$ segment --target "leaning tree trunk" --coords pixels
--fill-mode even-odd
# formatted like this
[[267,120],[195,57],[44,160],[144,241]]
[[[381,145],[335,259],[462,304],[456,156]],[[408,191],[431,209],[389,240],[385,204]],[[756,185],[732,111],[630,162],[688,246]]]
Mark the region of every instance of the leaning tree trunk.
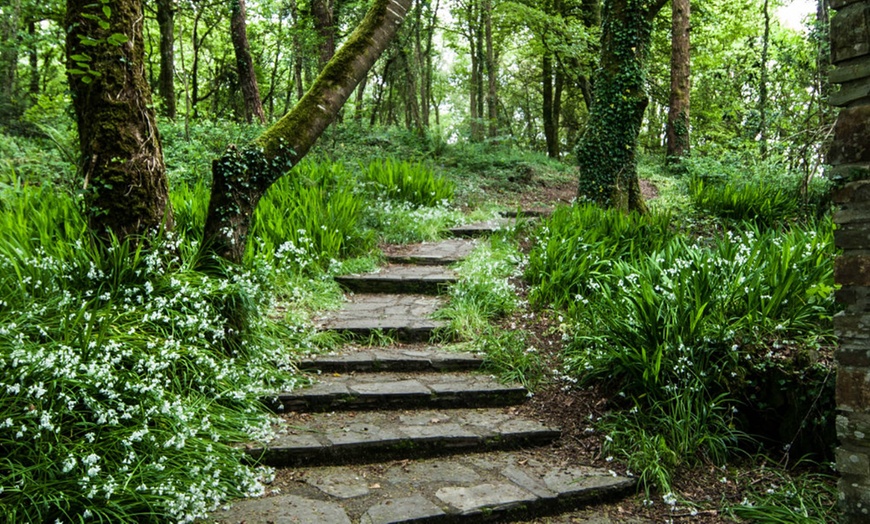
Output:
[[110,11],[106,5],[86,0],[68,0],[65,23],[68,29],[66,47],[68,65],[67,74],[77,120],[89,222],[92,231],[106,239],[110,233],[122,239],[132,235],[145,234],[171,220],[165,168],[152,106],[151,92],[144,71],[143,20],[141,0],[112,1]]
[[263,109],[247,36],[246,31],[246,9],[244,0],[233,0],[231,7],[231,37],[236,57],[237,71],[245,105],[245,118],[248,123],[252,122],[252,117],[256,117],[260,124],[265,123],[265,115]]
[[677,163],[689,152],[689,124],[690,102],[690,0],[672,0],[672,38],[671,61],[671,79],[667,129],[667,147],[666,154],[668,162]]
[[646,89],[646,65],[651,39],[652,21],[667,0],[605,0],[603,7],[600,59],[594,87],[594,98],[587,127],[577,146],[580,180],[577,199],[624,210],[646,211],[637,176],[636,155],[637,139],[648,100]]
[[328,125],[334,120],[342,106],[392,39],[410,6],[412,0],[375,0],[362,22],[317,78],[310,89],[291,111],[257,138],[254,142],[241,150],[231,149],[213,163],[213,183],[204,233],[204,245],[214,253],[231,261],[240,262],[244,253],[254,209],[267,189],[302,159]]

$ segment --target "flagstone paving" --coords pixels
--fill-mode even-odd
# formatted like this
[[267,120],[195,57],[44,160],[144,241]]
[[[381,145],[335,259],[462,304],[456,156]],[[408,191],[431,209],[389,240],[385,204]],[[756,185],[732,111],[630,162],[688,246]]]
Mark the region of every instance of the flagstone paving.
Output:
[[[279,394],[268,400],[282,416],[269,440],[244,446],[250,458],[278,468],[264,498],[239,501],[227,509],[214,512],[208,520],[227,524],[379,524],[502,521],[558,514],[566,510],[622,496],[634,489],[635,481],[601,469],[563,463],[538,447],[559,438],[560,431],[549,422],[518,415],[517,406],[528,394],[520,385],[501,383],[477,371],[484,361],[480,355],[450,351],[435,345],[419,344],[372,348],[349,347],[336,353],[309,357],[299,366],[316,374],[317,382],[310,388]],[[465,257],[477,241],[453,240],[386,250],[389,258],[420,265],[392,265],[378,273],[382,281],[359,294],[349,294],[343,308],[318,318],[319,328],[369,335],[378,330],[388,331],[399,340],[427,340],[442,324],[431,317],[446,302],[443,297],[420,294],[422,288],[448,273],[440,267]],[[466,233],[476,235],[514,224],[517,220],[508,218],[465,228]],[[592,512],[587,522],[609,523],[609,516]],[[445,282],[440,282],[425,293],[443,292]],[[343,278],[342,283],[349,288],[357,284]],[[384,274],[396,281],[384,285]]]
[[457,279],[455,272],[441,265],[400,265],[392,264],[371,273],[347,275],[336,277],[336,281],[345,288],[356,293],[403,293],[438,294],[448,285],[455,283]]

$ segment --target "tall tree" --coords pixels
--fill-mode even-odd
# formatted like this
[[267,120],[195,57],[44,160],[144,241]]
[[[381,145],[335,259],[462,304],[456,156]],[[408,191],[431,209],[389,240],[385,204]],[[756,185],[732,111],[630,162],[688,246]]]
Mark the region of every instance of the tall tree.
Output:
[[690,102],[690,4],[689,0],[672,0],[672,29],[670,93],[668,113],[666,154],[669,161],[676,162],[688,153],[689,147],[689,124]]
[[265,116],[260,96],[259,89],[251,55],[247,34],[246,9],[244,0],[232,0],[231,7],[231,37],[236,59],[237,73],[243,96],[245,109],[245,119],[249,124],[254,116],[261,124],[265,123]]
[[177,112],[177,102],[175,90],[174,28],[175,14],[176,9],[174,0],[157,0],[157,11],[156,16],[159,28],[160,40],[159,48],[160,56],[160,70],[158,80],[158,91],[163,100],[163,112],[169,119],[175,119]]
[[217,254],[232,261],[240,261],[244,252],[253,211],[265,191],[303,157],[326,128],[335,118],[343,105],[394,36],[410,7],[411,0],[374,0],[364,19],[341,49],[326,66],[302,99],[290,112],[268,129],[248,146],[240,150],[231,149],[213,163],[213,181],[204,235],[204,245]]
[[144,70],[143,21],[141,0],[125,0],[108,3],[95,3],[90,0],[67,0],[65,25],[68,29],[66,48],[68,79],[77,121],[89,223],[92,230],[102,237],[113,234],[122,239],[131,235],[144,234],[166,222],[171,222],[166,174],[150,93]]
[[329,62],[335,53],[335,35],[336,29],[334,19],[334,4],[333,0],[311,0],[311,8],[315,29],[320,38],[319,45],[319,62],[321,70]]
[[767,156],[768,128],[767,116],[768,107],[768,92],[769,70],[768,66],[770,35],[770,17],[769,0],[764,0],[763,7],[764,26],[762,39],[761,68],[759,91],[758,108],[759,117],[758,132],[760,143],[760,152],[763,159]]
[[646,68],[652,32],[652,22],[667,0],[604,0],[602,8],[602,27],[599,66],[595,80],[593,102],[587,127],[577,146],[578,163],[580,168],[578,199],[624,210],[646,211],[637,176],[636,155],[637,139],[648,100],[646,89]]
[[19,33],[21,21],[21,0],[5,0],[0,11],[0,117],[7,121],[17,112],[16,105],[16,91],[19,43]]
[[486,99],[488,128],[487,133],[490,138],[494,138],[498,135],[497,122],[497,110],[498,106],[497,91],[497,69],[493,43],[492,19],[493,11],[492,0],[483,0],[482,16],[484,21],[485,63],[487,74],[487,92]]

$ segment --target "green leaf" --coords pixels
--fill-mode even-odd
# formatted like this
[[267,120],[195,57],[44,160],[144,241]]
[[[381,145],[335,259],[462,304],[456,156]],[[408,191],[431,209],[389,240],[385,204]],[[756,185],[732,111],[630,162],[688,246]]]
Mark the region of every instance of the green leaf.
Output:
[[110,26],[110,25],[107,21],[101,20],[99,22],[98,20],[98,25],[104,30],[108,30]]
[[111,8],[107,5],[103,5],[102,7],[102,11],[105,16],[106,20],[111,18],[111,12],[112,14]]
[[82,45],[91,46],[96,46],[100,44],[101,42],[100,40],[96,40],[92,38],[82,35],[78,35],[79,38]]
[[114,33],[109,36],[107,40],[110,44],[118,46],[128,41],[130,39],[126,35],[119,33]]
[[75,54],[70,56],[71,60],[75,61],[76,62],[88,62],[92,60],[92,59],[89,55],[82,53],[80,54]]
[[69,74],[78,75],[85,75],[86,73],[84,70],[75,68],[71,68],[66,70]]
[[81,80],[86,84],[90,84],[93,80],[93,78],[89,76],[85,75],[86,76],[83,76]]

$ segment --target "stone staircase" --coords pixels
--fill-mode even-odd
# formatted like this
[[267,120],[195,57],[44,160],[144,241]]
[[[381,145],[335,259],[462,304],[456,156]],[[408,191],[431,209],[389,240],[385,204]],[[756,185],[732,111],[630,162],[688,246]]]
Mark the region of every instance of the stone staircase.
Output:
[[[343,309],[320,318],[320,328],[369,335],[378,330],[388,330],[398,342],[390,347],[348,347],[339,354],[316,356],[301,363],[302,368],[319,374],[319,381],[312,387],[278,395],[275,407],[283,419],[271,442],[249,444],[245,451],[253,458],[278,468],[268,496],[260,499],[240,501],[227,510],[217,512],[208,520],[225,523],[253,523],[368,524],[502,521],[560,512],[623,494],[634,489],[634,481],[603,470],[581,466],[564,467],[541,447],[559,438],[560,431],[549,422],[519,416],[517,408],[529,395],[522,386],[500,384],[493,378],[476,372],[483,362],[479,355],[451,351],[424,343],[441,324],[428,318],[445,300],[437,294],[457,278],[445,265],[461,259],[473,249],[475,240],[465,239],[387,249],[390,265],[375,274],[346,276],[339,280],[352,293]],[[492,230],[491,224],[472,228],[475,235]]]

